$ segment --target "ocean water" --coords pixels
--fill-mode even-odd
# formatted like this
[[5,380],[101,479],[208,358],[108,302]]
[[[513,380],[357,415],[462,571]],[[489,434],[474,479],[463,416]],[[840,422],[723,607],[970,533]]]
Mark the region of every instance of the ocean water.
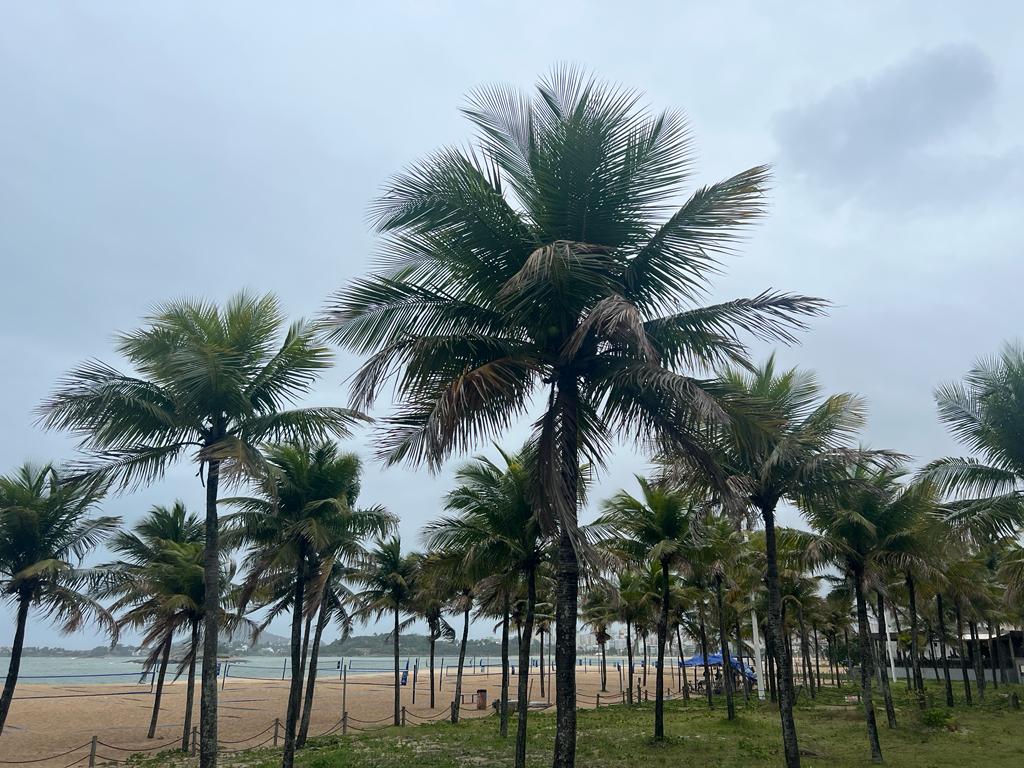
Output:
[[[123,686],[149,685],[153,673],[143,673],[142,659],[133,657],[112,657],[104,658],[46,657],[30,656],[22,659],[18,682],[27,684],[68,685],[111,684]],[[281,656],[247,656],[231,658],[220,663],[220,674],[231,679],[283,679],[288,676],[289,660]],[[341,678],[345,666],[348,675],[391,673],[393,666],[393,657],[326,657],[320,656],[317,675],[319,679]],[[466,670],[495,673],[500,671],[501,657],[466,657]],[[428,658],[402,656],[399,667],[411,676],[417,668],[422,674],[428,666]],[[457,657],[438,657],[434,660],[439,674],[454,675],[457,670]],[[580,671],[597,671],[599,661],[591,657],[580,657]],[[0,657],[0,681],[6,676],[8,657]],[[172,663],[168,671],[169,678],[173,678],[177,665]],[[610,669],[617,660],[609,656],[608,662]],[[532,666],[537,666],[539,659],[532,659]],[[545,660],[549,665],[553,660],[546,656]]]

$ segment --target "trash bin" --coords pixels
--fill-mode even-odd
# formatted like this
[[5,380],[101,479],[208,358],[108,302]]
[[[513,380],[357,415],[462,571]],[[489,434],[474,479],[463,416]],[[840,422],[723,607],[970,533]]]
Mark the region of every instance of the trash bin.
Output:
[[476,710],[487,710],[487,689],[478,689],[476,693]]

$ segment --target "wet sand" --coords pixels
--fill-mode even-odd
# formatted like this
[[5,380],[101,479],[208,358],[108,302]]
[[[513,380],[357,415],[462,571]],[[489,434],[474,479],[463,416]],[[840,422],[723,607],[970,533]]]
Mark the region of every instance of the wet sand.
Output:
[[[33,768],[61,768],[87,765],[93,735],[98,737],[96,765],[111,760],[122,760],[137,750],[157,751],[181,746],[186,684],[182,680],[165,685],[158,728],[154,739],[146,739],[153,703],[149,685],[18,685],[4,734],[0,738],[0,762],[27,761],[55,757],[33,764]],[[219,693],[219,742],[227,751],[273,743],[274,718],[285,719],[289,681],[229,678]],[[311,718],[310,737],[341,730],[343,696],[349,730],[387,727],[393,714],[393,689],[390,675],[349,675],[346,691],[341,680],[324,672],[318,678]],[[429,674],[421,670],[417,680],[414,705],[412,682],[400,688],[401,704],[406,708],[406,722],[409,726],[449,716],[455,684],[454,673],[439,679],[434,708],[430,708]],[[489,714],[500,691],[500,669],[464,674],[461,717],[477,717]],[[596,668],[576,670],[580,708],[594,707],[600,688],[600,676]],[[553,703],[552,676],[545,674],[545,696],[540,694],[539,672],[531,671],[531,704]],[[618,671],[609,663],[607,692],[600,695],[602,705],[621,701]],[[487,689],[489,707],[479,712],[473,699],[478,689]],[[200,693],[196,686],[193,725],[198,726]],[[516,677],[510,682],[510,699],[516,699]],[[647,679],[653,699],[654,676],[651,670]]]

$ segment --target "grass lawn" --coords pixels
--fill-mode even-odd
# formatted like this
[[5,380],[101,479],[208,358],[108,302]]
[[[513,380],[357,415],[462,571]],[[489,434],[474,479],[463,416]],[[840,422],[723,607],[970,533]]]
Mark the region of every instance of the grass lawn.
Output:
[[[579,712],[578,765],[582,768],[606,768],[671,766],[776,767],[782,763],[777,712],[770,704],[745,706],[741,702],[737,721],[727,722],[722,701],[710,713],[701,701],[668,702],[666,716],[667,741],[661,744],[652,743],[653,703],[631,708],[616,706]],[[1024,713],[1010,709],[1005,685],[997,693],[989,689],[986,704],[967,707],[958,703],[947,726],[927,727],[900,683],[896,685],[899,728],[887,729],[883,707],[876,709],[886,764],[909,768],[972,768],[976,766],[1024,766]],[[495,717],[458,725],[436,724],[314,740],[297,755],[297,765],[307,768],[457,768],[512,765],[513,741],[499,738]],[[806,766],[845,767],[871,765],[860,704],[848,704],[838,692],[827,690],[813,704],[802,698],[797,710],[797,726]],[[555,724],[553,713],[530,713],[529,766],[549,766]],[[255,768],[271,768],[279,763],[279,751],[263,750],[233,756],[225,764]],[[930,698],[941,692],[933,687]]]

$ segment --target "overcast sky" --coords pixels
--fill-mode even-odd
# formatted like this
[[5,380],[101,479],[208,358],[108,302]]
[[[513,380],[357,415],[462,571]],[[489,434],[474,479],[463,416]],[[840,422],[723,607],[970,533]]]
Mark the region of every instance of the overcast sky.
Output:
[[[1019,333],[1021,266],[1019,229],[1024,163],[1020,141],[1024,63],[1019,37],[1024,11],[1017,3],[970,4],[770,2],[737,3],[498,2],[330,3],[69,3],[0,1],[0,449],[0,473],[26,460],[64,460],[74,453],[71,439],[35,428],[33,410],[59,377],[86,357],[118,362],[111,350],[113,333],[134,328],[153,303],[186,295],[222,300],[240,288],[276,292],[292,316],[317,313],[329,292],[365,270],[375,242],[365,223],[366,206],[389,175],[442,145],[465,142],[471,134],[458,109],[473,86],[498,81],[529,87],[556,62],[577,62],[607,79],[646,91],[651,106],[682,108],[690,120],[699,156],[695,183],[710,183],[762,162],[776,166],[770,214],[715,286],[716,300],[751,295],[770,287],[829,298],[836,308],[780,358],[816,370],[829,390],[862,393],[871,407],[865,442],[926,459],[958,450],[936,419],[931,391]],[[436,514],[449,477],[369,465],[361,501],[384,504],[400,516],[403,540],[416,546],[421,525]],[[180,498],[200,512],[203,494],[192,467],[182,466],[146,492],[110,499],[105,510],[132,522],[152,504]],[[356,360],[342,353],[310,401],[340,404]],[[594,497],[610,494],[644,468],[643,458],[623,449],[613,460]],[[40,622],[31,623],[27,643],[78,647],[101,642],[92,634],[63,638]],[[11,614],[0,614],[0,645],[10,643]]]

